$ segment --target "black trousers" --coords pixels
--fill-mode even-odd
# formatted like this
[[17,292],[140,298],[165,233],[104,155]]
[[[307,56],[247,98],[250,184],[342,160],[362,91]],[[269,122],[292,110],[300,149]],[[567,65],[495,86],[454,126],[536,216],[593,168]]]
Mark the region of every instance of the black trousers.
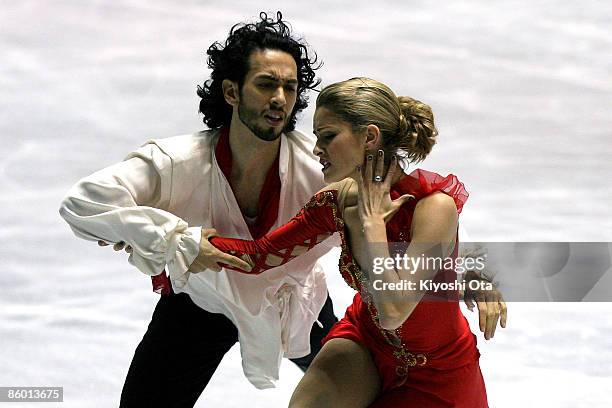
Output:
[[[238,340],[238,331],[229,319],[223,315],[208,312],[195,305],[187,295],[182,293],[161,297],[156,307],[146,333],[136,350],[127,375],[121,396],[120,408],[140,407],[193,407],[226,353]],[[311,355],[291,360],[305,371],[321,348],[321,341],[336,321],[331,300],[329,296],[318,318],[324,327],[314,325],[311,332]]]

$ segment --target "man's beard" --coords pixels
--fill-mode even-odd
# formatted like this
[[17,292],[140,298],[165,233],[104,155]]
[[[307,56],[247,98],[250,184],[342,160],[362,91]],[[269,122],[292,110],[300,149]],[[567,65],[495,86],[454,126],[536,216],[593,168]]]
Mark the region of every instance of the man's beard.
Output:
[[240,121],[258,138],[265,141],[273,141],[279,138],[281,134],[285,129],[286,125],[276,134],[276,127],[261,127],[256,124],[257,120],[261,117],[259,113],[244,104],[241,98],[238,108],[238,113]]

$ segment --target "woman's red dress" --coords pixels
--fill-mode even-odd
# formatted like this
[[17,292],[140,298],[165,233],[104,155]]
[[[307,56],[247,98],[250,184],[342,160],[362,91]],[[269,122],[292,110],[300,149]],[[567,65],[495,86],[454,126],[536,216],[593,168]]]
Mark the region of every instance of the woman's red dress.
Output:
[[[370,407],[412,407],[416,408],[451,407],[479,408],[488,407],[485,387],[478,361],[480,355],[476,347],[476,339],[459,307],[457,292],[435,293],[428,291],[408,319],[398,329],[391,331],[383,329],[379,326],[377,310],[362,286],[364,276],[353,258],[345,237],[344,224],[338,206],[337,191],[331,190],[317,193],[292,220],[283,226],[255,241],[216,237],[210,242],[222,251],[242,257],[248,256],[255,265],[249,273],[259,273],[292,259],[336,232],[340,233],[342,245],[339,267],[344,280],[357,292],[344,317],[330,331],[323,342],[336,338],[350,339],[363,345],[371,352],[382,381],[382,394]],[[463,184],[453,175],[443,177],[435,173],[418,169],[391,187],[391,197],[395,199],[404,194],[413,194],[416,199],[405,204],[386,225],[388,242],[403,243],[405,247],[410,241],[410,228],[415,207],[419,200],[437,191],[445,193],[454,199],[459,213],[468,196]],[[455,282],[455,271],[442,269],[433,280],[439,282]]]

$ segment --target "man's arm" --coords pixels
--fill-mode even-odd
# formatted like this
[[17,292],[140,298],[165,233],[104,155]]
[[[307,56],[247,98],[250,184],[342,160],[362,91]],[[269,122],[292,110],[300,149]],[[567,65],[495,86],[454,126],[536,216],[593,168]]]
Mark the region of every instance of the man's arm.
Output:
[[[466,283],[466,290],[461,293],[462,298],[470,311],[472,311],[476,303],[479,315],[479,330],[484,333],[486,341],[494,337],[498,321],[502,328],[505,328],[507,323],[507,307],[502,295],[493,280],[494,274],[486,269],[486,259],[487,253],[486,249],[481,246],[468,244],[463,246],[459,254],[459,258],[468,259],[480,260],[485,262],[485,269],[479,270],[467,270],[463,275],[464,282]],[[487,283],[492,285],[475,285],[473,287],[467,283],[471,281],[479,281]]]
[[166,266],[172,278],[181,282],[186,282],[188,269],[200,251],[201,227],[190,227],[185,221],[171,213],[162,209],[169,201],[170,196],[172,164],[171,159],[156,146],[151,143],[141,148],[125,161],[103,169],[79,181],[69,192],[60,207],[60,214],[68,223],[76,235],[84,239],[116,243],[122,242],[133,249],[128,261],[147,275],[159,275]]

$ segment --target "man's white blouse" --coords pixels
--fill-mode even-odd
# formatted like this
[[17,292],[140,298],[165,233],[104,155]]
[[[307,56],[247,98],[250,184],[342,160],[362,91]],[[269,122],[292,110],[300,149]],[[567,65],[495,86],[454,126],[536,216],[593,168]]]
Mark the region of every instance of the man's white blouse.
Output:
[[[166,268],[175,292],[186,292],[196,304],[205,310],[226,315],[238,328],[245,376],[258,388],[274,387],[282,357],[295,358],[310,353],[309,333],[326,299],[327,291],[323,272],[316,260],[339,241],[329,239],[306,254],[260,275],[250,275],[224,269],[219,273],[208,270],[195,274],[186,271],[198,254],[201,228],[214,227],[221,236],[248,239],[252,238],[230,186],[215,158],[215,148],[220,131],[206,131],[194,134],[150,141],[131,154],[122,162],[99,171],[79,181],[70,191],[62,203],[60,213],[77,236],[91,240],[103,240],[111,243],[124,241],[134,249],[128,260],[146,275],[158,275]],[[281,136],[279,166],[281,186],[278,216],[273,228],[280,226],[294,216],[316,191],[323,187],[321,168],[312,152],[313,140],[295,131]]]

